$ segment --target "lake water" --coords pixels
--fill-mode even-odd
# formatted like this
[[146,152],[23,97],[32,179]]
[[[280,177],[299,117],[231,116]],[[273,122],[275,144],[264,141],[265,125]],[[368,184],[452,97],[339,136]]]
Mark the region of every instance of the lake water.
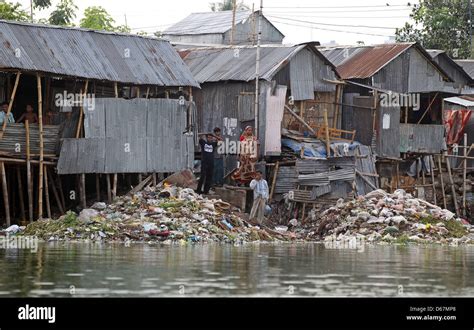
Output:
[[327,248],[322,244],[255,244],[241,246],[221,245],[170,246],[162,245],[133,244],[129,247],[119,244],[41,243],[36,253],[19,249],[0,249],[0,296],[17,297],[122,297],[217,296],[455,296],[474,296],[474,247],[408,246],[367,246],[360,250]]

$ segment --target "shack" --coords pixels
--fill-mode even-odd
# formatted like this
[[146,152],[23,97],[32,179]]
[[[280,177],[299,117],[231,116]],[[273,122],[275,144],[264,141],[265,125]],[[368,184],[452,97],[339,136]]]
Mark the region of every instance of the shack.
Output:
[[[235,24],[233,30],[233,15],[232,11],[205,12],[193,13],[170,27],[163,32],[163,37],[169,40],[174,44],[178,44],[182,43],[190,45],[254,45],[257,43],[259,11],[238,10],[235,14]],[[285,36],[262,14],[261,25],[262,30],[261,38],[261,42],[265,44],[281,44]]]
[[200,87],[189,70],[168,41],[154,38],[81,29],[4,21],[0,21],[0,99],[9,101],[6,117],[20,118],[27,105],[31,105],[37,115],[37,120],[30,116],[30,121],[15,123],[4,121],[0,135],[0,166],[2,182],[4,220],[9,225],[12,218],[32,221],[45,215],[50,218],[55,208],[62,213],[79,202],[82,207],[87,207],[86,198],[91,187],[97,201],[106,195],[110,201],[117,193],[121,182],[130,188],[131,174],[174,172],[191,167],[193,162],[192,105],[188,98],[190,88]]
[[[300,118],[316,129],[324,120],[324,110],[326,110],[330,125],[338,126],[340,119],[337,115],[337,98],[342,95],[338,86],[339,77],[334,67],[317,49],[315,43],[290,46],[263,45],[260,49],[261,53],[259,78],[258,115],[258,139],[260,143],[259,154],[263,157],[281,156],[282,129],[307,130]],[[254,126],[255,121],[256,63],[257,48],[253,46],[222,46],[181,50],[180,54],[196,79],[201,85],[201,89],[193,89],[193,99],[196,103],[198,118],[197,123],[199,131],[204,132],[212,131],[214,127],[221,127],[225,141],[238,141],[243,128],[249,125]],[[230,154],[225,161],[226,173],[236,167],[237,158]]]

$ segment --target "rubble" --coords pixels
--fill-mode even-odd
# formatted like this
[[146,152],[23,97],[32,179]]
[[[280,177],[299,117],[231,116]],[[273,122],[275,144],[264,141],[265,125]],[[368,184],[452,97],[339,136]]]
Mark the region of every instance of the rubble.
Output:
[[70,211],[56,220],[49,219],[37,221],[27,226],[20,234],[35,236],[45,240],[78,240],[101,241],[131,241],[162,242],[166,243],[177,242],[182,244],[189,242],[222,242],[236,244],[254,241],[288,241],[297,239],[297,234],[280,231],[275,231],[263,226],[255,226],[246,221],[246,215],[222,200],[205,198],[195,193],[192,189],[167,185],[163,188],[147,187],[141,191],[116,198],[113,204],[97,203],[93,204],[90,208],[82,210],[79,215]]
[[375,242],[404,243],[408,242],[427,243],[439,243],[456,244],[460,243],[474,244],[474,237],[471,226],[450,211],[439,207],[421,199],[415,198],[410,194],[400,189],[391,194],[379,189],[347,202],[339,201],[335,205],[320,214],[307,238],[339,241],[351,237],[364,238],[368,242]]

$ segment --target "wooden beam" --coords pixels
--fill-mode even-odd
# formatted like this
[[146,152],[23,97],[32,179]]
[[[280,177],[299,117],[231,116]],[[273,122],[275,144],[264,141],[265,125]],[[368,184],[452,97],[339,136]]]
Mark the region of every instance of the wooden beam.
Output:
[[[464,158],[463,171],[463,191],[462,200],[463,216],[466,216],[467,214],[466,203],[466,190],[467,170],[467,160],[466,162]],[[468,134],[464,133],[464,154],[463,152],[464,157],[467,157],[467,135]]]
[[[446,157],[445,159],[447,167],[449,179],[450,181],[452,196],[455,209],[457,215],[460,215],[459,210],[456,193],[453,177],[452,175],[450,162],[448,158]],[[446,151],[445,150],[444,154],[447,155]]]
[[442,191],[443,203],[444,209],[447,209],[447,205],[446,198],[444,182],[442,170],[441,155],[438,155],[437,159],[438,163],[440,179]]
[[2,139],[6,128],[9,116],[11,112],[16,93],[18,86],[21,73],[19,70],[16,75],[16,77],[14,87],[11,95],[10,100],[5,118],[2,125],[2,129],[0,132],[0,139]]
[[111,184],[110,179],[110,174],[106,174],[106,178],[107,190],[108,203],[111,204],[112,202]]
[[86,195],[86,189],[85,178],[85,174],[83,173],[81,174],[80,175],[80,184],[81,190],[80,188],[81,196],[80,196],[82,207],[83,209],[87,208]]
[[64,214],[65,212],[64,208],[60,199],[60,197],[55,184],[53,176],[51,173],[51,171],[46,168],[46,176],[48,176],[48,179],[51,183],[51,188],[52,188],[55,199],[61,214]]
[[24,203],[23,188],[21,174],[21,170],[20,166],[16,166],[16,170],[18,187],[19,197],[21,220],[24,221],[26,220],[26,216]]
[[48,166],[44,165],[44,186],[45,198],[47,215],[50,220],[52,218],[51,211],[50,201],[49,194],[49,188],[47,172],[47,167]]
[[[80,137],[82,128],[83,127],[84,109],[83,103],[81,103],[79,111],[80,110],[78,123],[76,131],[76,139]],[[89,82],[88,78],[85,83],[84,92],[83,94],[81,90],[81,93],[83,96],[83,100],[87,94],[87,93]]]
[[311,126],[308,125],[302,118],[286,105],[285,104],[285,109],[294,117],[309,130],[312,134],[316,136],[316,133]]
[[276,184],[278,174],[280,163],[278,160],[274,169],[274,173],[272,183],[271,190],[268,203],[270,203],[271,202],[273,197]]
[[324,109],[323,113],[324,115],[325,134],[326,136],[326,144],[327,158],[329,158],[331,153],[330,144],[329,126],[328,119],[327,109]]
[[29,219],[30,223],[33,222],[34,216],[34,210],[33,203],[34,205],[33,186],[32,175],[31,171],[30,150],[30,135],[29,124],[28,120],[25,121],[26,143],[26,160],[27,182],[28,203]]
[[434,166],[433,156],[431,155],[430,154],[429,158],[431,170],[430,169],[431,174],[432,186],[433,190],[433,194],[434,204],[437,205],[436,189],[435,180],[434,172],[435,164]]

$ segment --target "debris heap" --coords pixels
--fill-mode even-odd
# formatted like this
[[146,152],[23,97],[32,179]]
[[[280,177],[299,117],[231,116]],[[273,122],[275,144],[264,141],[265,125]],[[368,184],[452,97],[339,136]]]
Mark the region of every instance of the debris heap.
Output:
[[56,220],[41,220],[28,225],[22,234],[37,236],[45,240],[140,241],[160,241],[165,243],[178,242],[182,243],[191,242],[222,242],[236,244],[253,241],[293,240],[297,237],[292,233],[281,233],[262,226],[254,226],[245,220],[245,215],[221,200],[204,198],[188,188],[179,188],[175,186],[169,186],[164,189],[148,187],[141,191],[117,198],[113,204],[95,203],[91,208],[82,210],[79,215],[73,212],[69,212]]
[[451,243],[473,243],[474,239],[470,231],[474,231],[469,224],[460,218],[456,218],[455,214],[421,199],[415,198],[410,194],[400,189],[391,194],[379,189],[345,203],[342,199],[332,207],[321,213],[308,236],[327,240],[343,240],[349,238],[361,238],[368,242],[386,241],[391,242],[428,242]]

